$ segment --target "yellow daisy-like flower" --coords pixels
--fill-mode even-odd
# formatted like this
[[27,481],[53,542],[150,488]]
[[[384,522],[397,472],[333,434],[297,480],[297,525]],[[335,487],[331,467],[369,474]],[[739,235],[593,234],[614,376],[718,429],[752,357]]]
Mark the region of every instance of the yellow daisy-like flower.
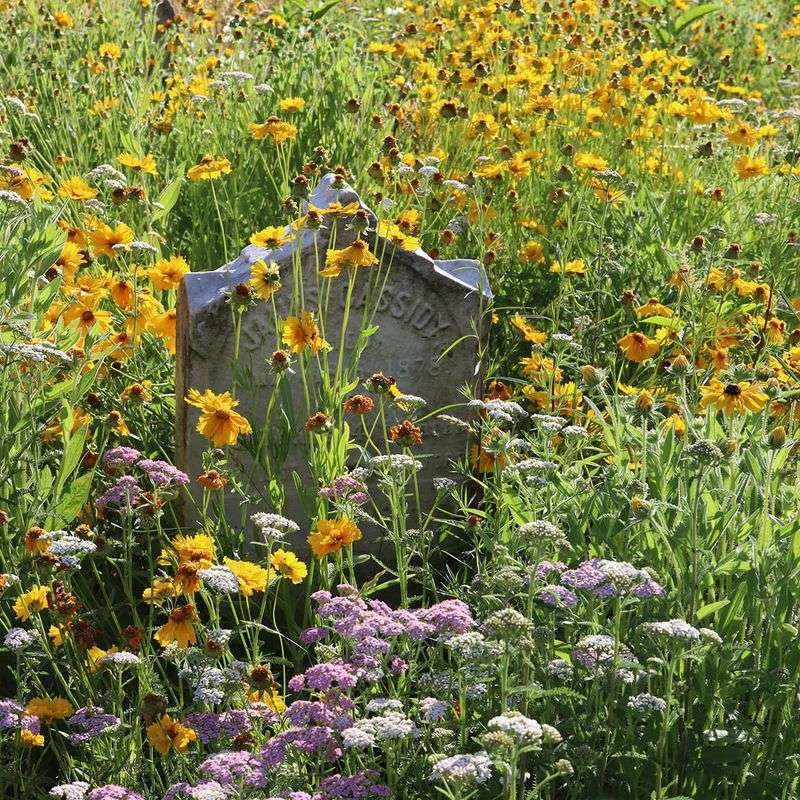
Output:
[[74,712],[74,707],[67,699],[59,697],[55,698],[39,697],[30,699],[25,708],[25,714],[38,717],[45,724],[51,724],[53,721],[70,717]]
[[295,139],[297,135],[297,128],[292,124],[278,118],[279,117],[272,116],[262,123],[250,123],[248,127],[249,132],[252,138],[259,140],[270,137],[277,145],[285,141]]
[[222,156],[204,155],[198,163],[190,168],[187,172],[187,177],[190,181],[207,180],[213,180],[231,172],[231,165],[228,159]]
[[659,350],[658,342],[649,338],[642,333],[633,331],[629,333],[618,341],[618,345],[627,359],[639,363],[643,362],[653,357]]
[[165,755],[173,748],[182,753],[186,751],[189,745],[197,739],[197,734],[195,730],[185,726],[165,713],[156,721],[147,726],[147,737],[149,742],[160,754]]
[[550,272],[564,274],[585,274],[586,265],[583,259],[570,260],[572,261],[562,262],[554,261],[550,267]]
[[[178,535],[169,542],[180,564],[191,562],[199,563],[204,567],[210,566],[216,557],[215,543],[212,537],[204,533],[200,533],[193,535]],[[162,552],[159,562],[163,564],[169,563],[169,558],[167,554]]]
[[539,330],[525,320],[523,316],[519,314],[515,314],[510,320],[511,324],[522,334],[524,340],[536,344],[541,344],[547,341],[547,334]]
[[148,276],[151,282],[156,289],[165,290],[173,290],[178,288],[184,275],[190,272],[190,266],[182,256],[174,256],[168,259],[159,259],[148,271]]
[[650,298],[646,303],[635,310],[636,315],[641,318],[656,316],[664,317],[668,318],[673,316],[673,311],[659,302],[656,298]]
[[700,387],[701,397],[700,406],[704,409],[711,406],[723,411],[727,415],[740,414],[762,411],[769,397],[759,389],[758,385],[748,382],[744,382],[723,384],[721,380],[714,378],[707,385]]
[[33,613],[37,613],[50,607],[49,600],[50,589],[45,586],[37,585],[32,587],[29,591],[17,597],[13,607],[16,617],[23,621],[27,621]]
[[301,97],[289,97],[280,100],[278,104],[280,110],[289,113],[294,113],[302,110],[306,106],[306,101]]
[[762,157],[756,157],[754,158],[744,155],[735,160],[735,167],[737,174],[740,179],[747,179],[764,176],[769,174],[769,167],[767,161]]
[[261,259],[257,259],[251,266],[251,276],[248,283],[258,297],[263,300],[268,300],[280,289],[282,285],[279,279],[280,273],[277,263],[271,261],[268,263]]
[[288,317],[284,322],[282,332],[282,341],[295,353],[300,353],[308,346],[314,353],[330,348],[329,344],[322,336],[311,312],[304,312],[300,317]]
[[180,606],[172,610],[166,623],[157,629],[153,636],[158,643],[165,647],[174,643],[180,648],[184,649],[197,641],[194,623],[198,618],[194,605],[189,604]]
[[79,177],[73,177],[63,181],[59,184],[58,191],[59,196],[63,198],[81,202],[93,199],[98,195],[97,191],[93,188],[83,179]]
[[272,554],[270,561],[272,567],[283,577],[287,578],[294,584],[299,584],[307,575],[307,568],[305,563],[299,560],[293,552],[279,549]]
[[154,176],[158,174],[155,160],[152,155],[137,156],[129,153],[122,153],[117,157],[117,161],[121,164],[137,172],[141,171]]
[[151,331],[162,338],[169,353],[175,356],[176,350],[177,322],[177,310],[173,308],[155,316],[148,321],[147,329]]
[[362,538],[362,533],[353,520],[347,517],[342,517],[332,520],[319,520],[307,539],[315,556],[320,559],[329,554],[337,553],[343,548]]
[[271,571],[263,568],[251,562],[235,560],[226,557],[223,562],[236,576],[239,582],[240,591],[244,596],[249,597],[256,592],[264,592],[273,575]]
[[102,222],[96,229],[89,234],[89,238],[94,248],[96,255],[104,255],[115,260],[117,255],[113,248],[115,245],[128,244],[134,240],[134,233],[132,229],[123,223],[119,223],[113,228]]
[[348,267],[356,268],[361,267],[369,267],[378,263],[378,259],[370,251],[368,243],[362,239],[358,239],[349,246],[340,250],[328,250],[326,254],[326,266],[319,272],[322,277],[334,278],[339,276],[343,268]]
[[236,445],[239,435],[247,435],[253,432],[248,420],[233,409],[240,403],[228,392],[218,395],[208,389],[201,394],[192,388],[186,396],[186,402],[202,410],[196,429],[199,433],[212,440],[215,447],[221,447],[227,445]]
[[419,249],[421,244],[419,239],[406,233],[398,224],[387,220],[379,222],[377,231],[379,236],[386,238],[396,246],[403,250],[412,251]]
[[269,226],[251,235],[249,242],[255,246],[267,249],[275,249],[295,239],[284,227]]

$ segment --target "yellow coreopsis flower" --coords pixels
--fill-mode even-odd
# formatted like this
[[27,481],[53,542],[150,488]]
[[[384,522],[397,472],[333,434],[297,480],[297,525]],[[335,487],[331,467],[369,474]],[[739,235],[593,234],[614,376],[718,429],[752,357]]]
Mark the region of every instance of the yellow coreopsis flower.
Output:
[[244,596],[249,597],[255,592],[264,592],[273,575],[271,571],[263,568],[251,562],[235,560],[227,557],[223,560],[225,564],[237,578],[239,582],[240,591]]
[[102,59],[104,57],[113,60],[118,60],[121,56],[122,51],[119,45],[111,42],[106,42],[101,44],[98,50],[99,55]]
[[186,402],[202,410],[197,426],[197,431],[211,440],[216,448],[228,445],[236,445],[239,435],[247,435],[253,432],[248,420],[233,409],[240,403],[228,392],[218,395],[208,389],[201,394],[197,390],[191,389],[186,398]]
[[292,124],[273,116],[269,118],[263,123],[250,123],[248,127],[249,132],[252,138],[259,140],[269,137],[277,144],[296,138],[297,134],[297,128]]
[[329,344],[322,336],[311,312],[304,312],[300,317],[288,317],[284,322],[282,332],[282,341],[295,353],[300,353],[307,347],[316,352],[331,348]]
[[303,109],[307,102],[301,97],[289,97],[280,100],[278,104],[280,110],[289,113],[294,113]]
[[197,641],[194,623],[198,618],[194,605],[188,604],[179,606],[172,610],[166,623],[154,633],[153,638],[164,647],[174,643],[180,648],[185,648]]
[[81,202],[93,199],[98,195],[97,191],[88,184],[85,180],[80,177],[74,177],[64,180],[59,184],[58,191],[59,196],[63,198]]
[[342,517],[332,520],[319,520],[307,539],[315,556],[320,559],[329,554],[337,553],[343,548],[362,538],[362,533],[353,520],[347,517]]
[[582,258],[564,262],[554,261],[550,267],[550,272],[564,274],[584,274],[586,267],[585,263]]
[[[377,231],[379,236],[386,238],[396,246],[403,250],[412,251],[419,249],[420,245],[420,241],[417,237],[409,235],[397,224],[388,220],[384,220],[379,223]],[[363,265],[359,264],[358,266],[369,266],[372,264]],[[376,259],[371,263],[378,263]]]
[[165,755],[173,748],[182,753],[186,751],[189,745],[197,739],[197,734],[195,730],[185,726],[165,713],[156,721],[147,726],[147,737],[149,742],[160,754]]
[[37,613],[45,609],[49,608],[49,595],[50,591],[48,587],[39,585],[35,585],[27,592],[20,595],[16,600],[13,607],[16,617],[23,621],[28,620],[33,613]]
[[96,229],[90,232],[89,238],[97,256],[103,255],[116,260],[117,254],[113,248],[117,245],[128,244],[135,240],[134,233],[132,229],[123,223],[119,223],[113,228],[102,222]]
[[539,330],[525,320],[523,316],[519,314],[515,314],[510,320],[511,324],[522,334],[524,340],[536,344],[541,344],[547,341],[547,334]]
[[177,310],[173,308],[155,316],[150,319],[147,324],[147,329],[154,333],[162,338],[167,349],[170,354],[175,355],[176,351],[177,323]]
[[735,166],[737,174],[740,179],[746,179],[764,176],[769,174],[769,167],[767,161],[762,157],[758,157],[752,158],[745,155],[735,160]]
[[135,171],[139,171],[147,173],[154,176],[158,174],[155,160],[152,155],[137,156],[129,153],[122,153],[117,158],[119,163]]
[[222,156],[204,155],[198,163],[190,168],[187,172],[187,177],[190,181],[207,180],[213,180],[231,172],[231,165],[228,159]]
[[271,261],[268,263],[261,259],[257,259],[251,266],[251,276],[248,283],[258,297],[263,300],[268,300],[280,289],[282,285],[279,279],[280,273],[277,263]]
[[322,277],[334,278],[339,276],[343,268],[348,267],[356,268],[361,267],[369,267],[378,263],[378,259],[370,251],[368,243],[361,239],[357,239],[349,246],[340,250],[328,250],[326,254],[326,266],[319,272]]
[[299,560],[293,552],[279,549],[272,554],[270,561],[272,567],[283,577],[287,578],[294,584],[299,584],[307,576],[307,568],[305,563]]
[[59,697],[55,698],[39,697],[30,699],[25,708],[25,714],[38,717],[43,723],[49,724],[56,720],[63,719],[71,716],[74,712],[74,707],[67,699]]
[[173,290],[178,288],[184,275],[190,272],[190,266],[182,256],[174,256],[168,259],[159,259],[148,271],[148,276],[151,282],[156,289],[165,290]]
[[283,227],[269,226],[253,234],[250,238],[250,243],[255,246],[267,249],[275,249],[293,240],[294,236]]

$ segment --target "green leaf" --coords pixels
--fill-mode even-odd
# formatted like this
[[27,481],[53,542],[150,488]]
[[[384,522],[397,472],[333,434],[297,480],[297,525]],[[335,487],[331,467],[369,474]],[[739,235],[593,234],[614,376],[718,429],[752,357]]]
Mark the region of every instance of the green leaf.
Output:
[[91,471],[80,476],[71,483],[67,491],[57,503],[47,524],[47,528],[57,528],[65,526],[72,522],[88,499],[95,471]]
[[155,223],[167,217],[169,213],[175,205],[178,199],[183,181],[183,165],[180,165],[177,176],[164,188],[157,198],[156,202],[162,208],[156,208],[152,218]]
[[679,34],[688,26],[697,20],[709,14],[719,10],[720,6],[714,3],[704,3],[688,10],[675,19],[672,26],[675,35]]
[[85,442],[89,427],[84,425],[68,438],[65,447],[55,492],[56,497],[60,496],[61,492],[66,481],[78,465],[81,459]]
[[320,19],[342,1],[340,0],[330,0],[310,14],[310,19],[315,21]]
[[696,619],[699,621],[707,617],[712,615],[729,604],[729,600],[725,599],[704,605],[696,612]]

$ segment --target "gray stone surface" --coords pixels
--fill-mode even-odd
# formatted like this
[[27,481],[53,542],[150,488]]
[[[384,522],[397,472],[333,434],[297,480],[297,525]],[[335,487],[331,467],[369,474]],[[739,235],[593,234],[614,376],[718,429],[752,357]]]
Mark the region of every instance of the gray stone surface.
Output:
[[[346,367],[361,380],[378,371],[394,376],[402,392],[425,397],[428,411],[463,403],[462,386],[477,388],[481,377],[476,330],[489,330],[485,316],[492,298],[481,264],[472,260],[434,261],[422,251],[405,252],[380,239],[375,249],[390,266],[373,322],[380,328],[371,336],[357,366],[349,358],[362,324],[365,294],[381,273],[374,267],[358,270],[353,305],[346,336]],[[293,263],[301,259],[306,310],[316,311],[319,283],[317,272],[331,236],[331,226],[314,231],[303,229],[296,240],[272,251],[248,245],[234,261],[215,271],[185,275],[178,298],[176,403],[178,464],[194,480],[202,470],[202,454],[209,444],[195,431],[199,411],[182,401],[189,388],[222,392],[231,389],[233,374],[234,328],[225,292],[250,278],[250,265],[259,258],[280,265],[283,288],[274,296],[279,318],[288,317],[291,308]],[[238,393],[241,403],[238,409],[259,432],[275,381],[266,364],[277,344],[271,303],[260,301],[244,314],[240,343]],[[285,381],[294,398],[295,418],[282,434],[291,438],[292,455],[284,465],[280,481],[287,492],[284,513],[300,523],[304,532],[291,544],[304,551],[309,519],[306,510],[317,492],[309,477],[303,425],[306,418],[298,367]],[[422,424],[425,440],[419,452],[427,454],[420,476],[423,506],[434,498],[432,478],[450,473],[450,462],[463,456],[467,443],[464,432],[433,418]],[[229,448],[231,461],[252,495],[262,499],[245,510],[230,492],[225,499],[228,518],[235,526],[256,510],[272,510],[264,475],[243,447]],[[329,303],[326,337],[333,347],[328,357],[335,366],[347,281],[346,272],[329,282],[335,295]],[[350,187],[335,191],[331,174],[321,180],[310,198],[314,206],[327,209],[334,200],[344,204],[360,200]],[[337,216],[335,248],[341,248],[353,241],[352,218]],[[297,473],[305,501],[299,495],[291,472]],[[462,408],[450,408],[447,413],[462,417]],[[354,433],[358,431],[359,420],[349,417]],[[391,419],[402,420],[404,413],[393,410]],[[351,394],[364,392],[360,384]],[[445,356],[441,354],[458,342]]]

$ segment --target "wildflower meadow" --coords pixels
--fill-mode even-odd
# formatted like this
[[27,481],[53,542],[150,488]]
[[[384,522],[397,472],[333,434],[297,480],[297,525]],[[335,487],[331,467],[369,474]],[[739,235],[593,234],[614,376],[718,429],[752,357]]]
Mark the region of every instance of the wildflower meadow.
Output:
[[0,0],[0,798],[14,800],[795,800],[800,787],[800,6],[784,0],[397,0]]

